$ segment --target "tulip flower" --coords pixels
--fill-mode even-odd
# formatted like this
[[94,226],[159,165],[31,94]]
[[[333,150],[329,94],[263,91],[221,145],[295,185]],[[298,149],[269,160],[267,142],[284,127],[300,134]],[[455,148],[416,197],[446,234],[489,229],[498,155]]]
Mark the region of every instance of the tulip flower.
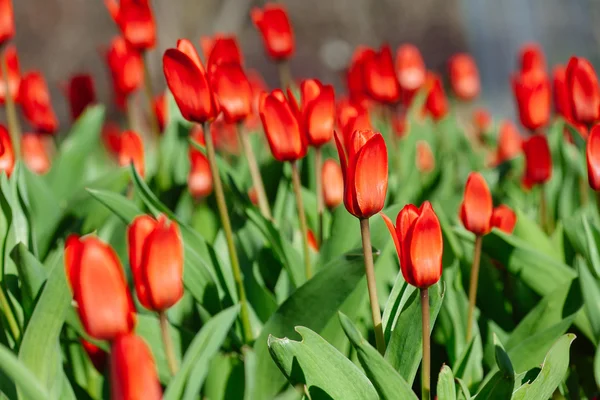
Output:
[[592,129],[587,139],[586,148],[588,179],[590,187],[595,191],[600,191],[600,125],[595,125]]
[[144,76],[143,64],[141,55],[127,43],[123,37],[118,36],[114,38],[105,54],[106,60],[112,80],[114,91],[117,99],[121,99],[125,102],[130,95],[141,87]]
[[584,58],[572,57],[569,62],[566,71],[567,86],[569,95],[569,102],[571,106],[572,116],[575,121],[585,124],[591,124],[600,118],[600,89],[597,76],[593,67],[589,61]]
[[37,132],[49,134],[54,134],[58,129],[58,120],[54,112],[51,102],[49,91],[45,80],[41,73],[37,72],[31,72],[23,76],[20,86],[19,97],[23,113],[25,117]]
[[348,118],[345,124],[340,124],[342,131],[343,139],[343,143],[345,144],[350,142],[352,135],[356,130],[373,130],[369,113],[367,109],[360,107],[356,107],[354,110],[355,114],[348,117]]
[[416,144],[416,166],[420,173],[429,173],[435,169],[435,158],[431,148],[428,142],[423,140],[419,140]]
[[103,350],[97,346],[90,342],[82,338],[80,338],[81,345],[91,361],[95,368],[99,373],[103,374],[105,370],[106,364],[108,360],[108,354]]
[[422,87],[425,82],[426,76],[426,67],[419,49],[415,46],[410,44],[404,44],[397,49],[395,64],[397,79],[404,98],[404,92],[413,93]]
[[517,221],[517,217],[514,211],[509,207],[505,205],[501,205],[493,209],[491,220],[491,226],[497,228],[506,233],[511,234],[513,231]]
[[376,54],[371,48],[360,46],[355,49],[348,69],[346,73],[346,82],[350,100],[354,104],[364,106],[369,101],[369,93],[367,87],[366,79],[367,75],[365,69],[366,62]]
[[566,67],[559,65],[553,69],[553,83],[554,105],[557,113],[564,117],[568,121],[572,121],[572,112],[570,96],[567,80]]
[[225,122],[232,124],[239,123],[249,116],[252,111],[252,90],[249,82],[240,64],[232,63],[222,64],[214,66],[209,63],[210,77],[210,84],[218,101],[224,116]]
[[19,61],[15,45],[8,45],[4,51],[4,53],[2,62],[6,62],[6,70],[7,80],[3,76],[0,80],[0,104],[4,104],[6,101],[7,94],[10,94],[14,102],[18,103],[19,101],[18,97],[21,80],[21,75],[19,65]]
[[151,8],[148,0],[120,0],[117,4],[117,0],[105,0],[106,5],[112,18],[118,26],[127,42],[138,51],[143,51],[154,48],[156,41],[156,26]]
[[323,193],[324,201],[327,208],[332,209],[336,207],[343,202],[344,196],[344,183],[342,171],[340,166],[336,161],[329,159],[324,162],[322,171]]
[[[236,124],[228,123],[224,120],[223,112],[210,124],[210,134],[215,146],[216,150],[223,153],[235,156],[240,156],[240,142],[238,139],[238,130]],[[204,132],[201,125],[197,125],[191,130],[194,131],[196,130]]]
[[132,163],[140,176],[144,178],[145,172],[144,149],[142,138],[135,132],[130,130],[124,132],[120,135],[120,139],[118,159],[120,166],[128,166]]
[[531,75],[534,80],[545,79],[546,77],[546,63],[543,51],[539,45],[535,43],[528,43],[523,45],[519,53],[519,65],[521,73]]
[[45,174],[50,168],[51,164],[47,146],[45,142],[45,135],[37,133],[27,133],[21,137],[21,152],[26,166],[33,172],[37,174]]
[[427,77],[426,85],[428,88],[428,94],[424,106],[424,110],[431,115],[434,120],[439,121],[448,114],[448,102],[446,96],[440,77],[436,74],[430,73]]
[[512,80],[513,89],[518,109],[519,117],[521,122],[524,127],[533,132],[547,124],[550,116],[550,108],[551,94],[549,80],[544,76],[540,79],[536,78],[534,74],[525,74],[521,73],[513,75]]
[[168,103],[166,94],[162,93],[154,98],[153,104],[153,108],[159,127],[160,132],[163,132],[166,127],[168,123]]
[[12,173],[16,162],[14,150],[12,145],[10,136],[8,130],[4,126],[0,124],[0,175],[3,171],[9,178]]
[[12,0],[0,0],[0,46],[12,38],[15,34],[14,14],[13,11]]
[[530,187],[533,185],[543,184],[550,179],[552,172],[552,161],[547,139],[544,135],[538,134],[532,136],[523,142],[523,149],[525,156],[525,174],[523,180],[526,186]]
[[522,138],[518,131],[516,126],[510,121],[504,121],[500,124],[497,153],[497,164],[514,158],[522,152]]
[[251,17],[254,24],[257,28],[261,32],[265,48],[270,57],[276,60],[284,60],[290,58],[294,51],[295,45],[294,40],[294,36],[287,12],[281,4],[267,3],[263,9],[255,8],[251,11]]
[[460,212],[460,217],[462,222],[466,229],[474,233],[475,235],[482,236],[488,233],[491,229],[490,222],[493,206],[492,197],[488,186],[482,175],[476,172],[472,172],[469,176],[466,183],[464,195],[464,199],[461,205]]
[[71,234],[65,244],[65,253],[64,257],[66,270],[81,321],[87,333],[92,337],[99,340],[113,340],[132,331],[135,323],[135,308],[129,292],[121,264],[114,250],[94,236],[88,236],[81,238]]
[[428,288],[438,282],[442,274],[443,239],[440,222],[430,203],[426,201],[418,208],[411,204],[406,205],[397,216],[395,228],[392,221],[382,213],[383,218],[389,230],[395,245],[400,262],[401,271],[406,282],[420,289],[420,295],[422,314],[422,341],[423,345],[422,378],[422,399],[429,398],[430,388],[430,348],[429,299]]
[[391,104],[395,103],[399,100],[400,92],[400,87],[396,75],[390,47],[387,44],[382,46],[379,52],[376,52],[366,59],[364,63],[363,73],[365,74],[364,80],[368,94],[377,102]]
[[480,82],[478,69],[474,59],[469,54],[463,53],[453,55],[449,62],[449,72],[451,87],[458,98],[464,101],[469,101],[474,99],[479,95],[480,89]]
[[162,398],[161,388],[154,360],[151,352],[149,348],[142,338],[133,334],[127,334],[118,337],[112,344],[111,348],[110,361],[111,400],[127,400],[141,398],[140,395],[145,400],[158,400]]
[[85,111],[87,107],[96,103],[96,93],[92,76],[88,74],[79,74],[72,76],[68,83],[64,86],[64,91],[70,106],[71,116],[73,121],[77,120],[81,114]]
[[393,117],[391,122],[393,131],[396,137],[403,138],[409,131],[409,122],[407,117],[405,113],[394,113]]
[[482,108],[478,108],[473,114],[473,124],[475,128],[477,136],[481,139],[486,133],[490,131],[492,124],[492,118],[489,112]]
[[101,135],[103,143],[108,152],[112,155],[117,157],[119,153],[121,141],[121,130],[118,124],[112,122],[108,122],[103,126]]
[[223,64],[232,64],[243,65],[243,59],[242,54],[236,39],[232,36],[225,36],[217,35],[213,39],[209,39],[211,44],[207,44],[207,38],[201,38],[201,45],[207,62],[209,74],[213,72],[212,68],[218,67]]
[[309,246],[313,251],[318,252],[319,250],[319,245],[317,240],[313,231],[309,230],[308,229],[307,239]]
[[213,190],[213,184],[211,171],[209,162],[205,155],[200,151],[194,148],[190,147],[188,154],[191,165],[187,181],[190,193],[194,199],[202,199],[209,196]]

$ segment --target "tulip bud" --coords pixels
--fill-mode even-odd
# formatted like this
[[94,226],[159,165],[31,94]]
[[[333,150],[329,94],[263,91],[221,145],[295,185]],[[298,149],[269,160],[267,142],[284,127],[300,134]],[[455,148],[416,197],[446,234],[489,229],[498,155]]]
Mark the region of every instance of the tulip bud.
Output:
[[513,232],[517,219],[515,212],[509,207],[505,205],[501,205],[493,209],[491,220],[491,226],[497,228],[502,231],[509,234]]
[[84,350],[87,354],[95,368],[99,373],[103,374],[105,369],[108,356],[108,354],[103,350],[90,342],[87,341],[81,337],[80,341],[82,346]]
[[428,288],[438,282],[442,273],[442,265],[443,243],[441,227],[437,216],[430,203],[426,200],[418,210],[413,204],[406,205],[399,213],[396,220],[396,228],[393,223],[386,215],[381,214],[387,226],[394,241],[400,263],[401,270],[404,278],[409,284],[422,289]]
[[135,309],[127,285],[121,264],[114,250],[94,236],[89,236],[82,238],[72,235],[67,238],[64,257],[66,270],[81,321],[87,333],[92,337],[99,340],[113,340],[132,331],[135,323]]
[[132,163],[140,176],[144,178],[145,172],[144,149],[142,140],[136,132],[128,130],[122,133],[120,137],[119,152],[118,160],[120,166],[128,166]]
[[518,108],[519,117],[523,126],[533,132],[547,124],[550,116],[550,103],[551,99],[550,86],[549,82],[545,75],[541,78],[537,77],[533,74],[517,74],[512,77],[513,89]]
[[50,168],[51,164],[47,146],[45,142],[45,135],[34,133],[26,133],[21,138],[21,152],[26,166],[33,172],[40,175],[46,173]]
[[587,139],[586,148],[587,167],[589,184],[592,189],[596,191],[600,191],[600,125],[595,125],[591,130],[590,134]]
[[569,98],[572,109],[573,118],[578,122],[586,124],[592,123],[599,119],[600,115],[600,89],[595,71],[590,62],[584,58],[572,57],[569,62],[566,71],[567,85],[569,93]]
[[395,64],[397,77],[399,85],[402,91],[411,92],[416,92],[425,83],[426,73],[426,67],[419,49],[415,46],[410,44],[404,44],[397,49]]
[[460,208],[460,217],[463,224],[466,229],[474,233],[475,235],[482,236],[490,232],[490,220],[492,215],[493,205],[492,197],[488,186],[482,175],[476,172],[471,172],[465,185],[464,198]]
[[294,40],[294,36],[287,12],[284,7],[278,4],[268,3],[263,9],[255,8],[251,11],[251,17],[256,27],[260,30],[266,50],[270,57],[276,60],[282,60],[290,58],[294,51],[295,45]]
[[532,74],[538,78],[546,76],[546,64],[544,55],[542,50],[537,43],[528,43],[523,45],[519,54],[519,64],[521,73],[526,74]]
[[522,139],[515,125],[510,121],[503,121],[500,126],[497,153],[497,162],[500,163],[514,158],[522,152]]
[[140,88],[142,84],[144,75],[142,60],[140,54],[134,49],[130,47],[122,37],[115,37],[112,41],[105,55],[107,64],[111,75],[114,91],[117,96],[125,99],[133,92]]
[[[8,80],[6,82],[1,74],[0,77],[0,104],[5,104],[7,92],[11,95],[12,99],[17,103],[19,102],[19,89],[21,81],[21,77],[19,65],[19,61],[15,45],[8,45],[4,51],[3,58],[1,61],[6,63]],[[2,0],[0,0],[1,4]]]
[[357,108],[357,115],[349,119],[345,126],[342,126],[342,131],[344,143],[349,143],[353,134],[357,130],[373,130],[368,110],[363,108]]
[[477,97],[480,91],[480,82],[478,69],[474,59],[469,54],[463,53],[459,53],[452,57],[449,62],[449,73],[451,86],[454,92],[460,100],[469,101]]
[[4,171],[9,178],[15,166],[15,160],[16,162],[14,151],[9,133],[7,129],[2,125],[0,125],[0,174]]
[[241,66],[243,63],[242,55],[236,39],[232,36],[228,36],[216,35],[211,41],[209,50],[206,42],[206,38],[201,39],[201,45],[207,61],[209,74],[214,72],[214,68],[224,64],[236,64]]
[[434,120],[438,121],[448,114],[448,102],[443,87],[440,77],[437,75],[432,73],[427,75],[427,80],[426,84],[428,88],[428,93],[424,107],[426,112],[430,114]]
[[183,247],[178,227],[176,223],[169,220],[162,215],[156,220],[149,216],[143,215],[136,218],[130,225],[128,229],[128,241],[130,266],[132,270],[137,295],[140,302],[147,309],[159,312],[166,310],[178,302],[183,295]]
[[416,166],[418,170],[422,173],[428,173],[434,170],[435,166],[435,159],[431,148],[428,142],[423,140],[419,140],[416,144]]
[[0,45],[11,39],[15,34],[14,14],[13,11],[12,0],[0,0]]
[[344,203],[349,213],[361,219],[368,218],[382,210],[385,203],[388,183],[388,160],[386,144],[381,134],[370,130],[357,130],[352,135],[350,140],[343,145],[336,132],[335,138],[344,181]]
[[105,0],[106,5],[112,18],[119,27],[124,37],[130,45],[138,51],[142,51],[154,48],[156,41],[156,26],[151,8],[148,0],[120,0],[118,4],[113,0]]
[[564,117],[568,121],[572,120],[572,113],[569,90],[567,82],[566,69],[563,65],[557,65],[553,71],[553,83],[554,105],[557,113]]
[[[190,145],[188,153],[191,165],[188,177],[188,188],[193,198],[200,199],[207,197],[212,193],[213,187],[213,180],[209,162],[205,154],[201,151]],[[199,130],[195,130],[192,139],[198,143],[204,146],[205,142],[201,127]]]
[[166,93],[162,93],[154,97],[153,102],[153,110],[156,116],[157,121],[159,126],[159,130],[162,134],[168,123],[168,105]]
[[96,94],[92,76],[88,74],[79,74],[71,77],[71,78],[64,88],[65,94],[69,103],[71,113],[71,117],[73,121],[77,120],[80,115],[85,111],[87,107],[96,103]]
[[396,75],[390,47],[387,44],[382,46],[379,52],[376,52],[366,59],[363,72],[365,75],[364,79],[366,84],[366,88],[369,95],[377,102],[394,104],[399,100],[400,92],[400,87]]
[[161,387],[158,378],[157,372],[152,353],[143,339],[133,334],[121,335],[112,343],[110,359],[111,400],[128,400],[142,398],[145,400],[158,400],[162,398]]
[[327,208],[332,209],[341,204],[344,198],[344,179],[340,165],[336,161],[329,159],[324,162],[322,170],[323,194],[324,201]]
[[23,114],[35,130],[41,133],[54,134],[58,129],[58,120],[52,107],[49,91],[45,79],[38,71],[28,73],[22,78],[19,91],[19,97]]
[[547,139],[543,134],[535,134],[523,142],[523,149],[525,156],[525,174],[523,178],[523,183],[528,187],[538,184],[542,184],[546,182],[550,179],[552,172],[552,161],[549,147]]
[[335,104],[334,91],[332,85],[323,85],[317,80],[308,79],[302,82],[300,86],[301,90],[301,120],[309,144],[315,147],[319,147],[327,143],[332,139],[335,120]]

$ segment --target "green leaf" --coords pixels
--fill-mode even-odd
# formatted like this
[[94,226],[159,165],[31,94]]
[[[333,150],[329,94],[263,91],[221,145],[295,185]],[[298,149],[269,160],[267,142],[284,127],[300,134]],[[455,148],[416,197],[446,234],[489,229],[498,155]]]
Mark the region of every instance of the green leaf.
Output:
[[481,389],[476,396],[477,399],[487,399],[491,400],[500,399],[511,399],[515,384],[515,374],[510,360],[496,336],[494,334],[495,355],[497,364],[499,369],[485,385]]
[[25,398],[35,400],[47,400],[49,396],[48,392],[42,385],[34,374],[21,362],[17,358],[8,348],[0,344],[0,369],[17,385],[20,392]]
[[446,365],[443,365],[438,377],[437,390],[437,396],[438,400],[456,400],[456,387],[454,381],[454,376],[452,371],[450,367]]
[[279,339],[271,335],[268,339],[268,346],[274,361],[292,385],[299,384],[305,384],[311,399],[342,399],[353,400],[378,399],[377,392],[369,380],[357,367],[323,339],[316,333],[307,328],[298,326],[295,330],[304,338],[300,343],[286,338]]
[[43,265],[31,254],[23,243],[18,243],[11,252],[11,256],[17,268],[21,284],[22,306],[25,313],[29,317],[33,311],[35,301],[40,289],[47,278],[47,273]]
[[597,385],[600,387],[600,346],[598,347],[597,347],[594,359],[594,377]]
[[579,274],[579,282],[583,299],[583,303],[584,309],[589,320],[596,340],[600,339],[600,281],[592,274],[588,265],[579,255],[575,261],[575,265]]
[[575,334],[566,334],[556,341],[547,353],[543,363],[542,368],[537,377],[532,383],[526,383],[515,391],[512,398],[513,400],[536,399],[546,399],[550,398],[565,376],[569,367],[569,352],[571,344],[575,338]]
[[405,308],[408,300],[412,298],[413,293],[417,290],[414,286],[408,284],[404,279],[402,273],[398,273],[394,285],[386,302],[382,318],[382,323],[384,331],[384,336],[386,343],[389,343],[392,330],[396,323],[401,311]]

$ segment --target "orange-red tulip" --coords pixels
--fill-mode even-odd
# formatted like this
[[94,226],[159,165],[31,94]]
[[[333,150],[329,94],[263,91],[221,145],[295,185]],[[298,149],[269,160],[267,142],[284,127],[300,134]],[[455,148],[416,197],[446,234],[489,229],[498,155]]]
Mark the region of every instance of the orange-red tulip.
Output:
[[132,331],[135,323],[135,309],[119,259],[111,247],[94,236],[89,236],[81,238],[71,234],[66,241],[64,258],[66,270],[81,321],[87,333],[92,337],[99,340],[113,340]]
[[572,110],[569,90],[567,82],[566,67],[557,64],[553,71],[553,83],[554,105],[557,113],[564,117],[568,121],[572,121]]
[[546,136],[539,134],[535,134],[523,142],[523,149],[525,156],[525,174],[523,178],[523,182],[526,187],[530,187],[537,184],[542,184],[546,182],[550,179],[552,172],[552,162],[550,150]]
[[151,352],[147,345],[143,339],[133,334],[127,334],[119,337],[112,343],[110,359],[111,400],[130,400],[134,399],[155,400],[160,400],[162,397],[161,388],[154,360]]
[[323,85],[317,80],[309,79],[302,82],[300,86],[301,92],[301,101],[300,120],[307,136],[308,144],[315,147],[319,147],[332,140],[335,121],[335,99],[333,87],[330,85]]
[[160,132],[162,133],[166,127],[168,123],[168,103],[166,93],[162,93],[154,97],[153,102],[153,110],[156,116],[159,127]]
[[96,103],[96,93],[93,79],[90,74],[78,74],[71,77],[71,78],[64,88],[64,92],[69,103],[72,121],[74,121],[85,111],[87,107]]
[[[213,180],[209,162],[205,154],[190,144],[188,154],[191,166],[188,176],[188,188],[193,198],[198,199],[204,198],[211,194],[213,189]],[[191,136],[192,139],[199,144],[205,145],[205,141],[202,129],[195,129]]]
[[178,225],[161,214],[157,220],[147,215],[143,215],[135,218],[128,228],[128,238],[129,260],[134,279],[137,296],[143,306],[150,310],[161,312],[175,305],[183,295],[183,246],[179,231]]
[[449,71],[450,83],[453,90],[457,97],[464,101],[468,101],[472,100],[478,96],[480,91],[480,81],[478,69],[474,59],[471,55],[464,53],[454,54],[449,61]]
[[144,177],[145,173],[145,167],[144,146],[141,137],[134,131],[129,130],[122,133],[120,136],[118,159],[120,166],[128,166],[132,163],[140,176]]
[[533,132],[547,124],[550,117],[551,90],[549,81],[545,75],[540,79],[536,78],[536,74],[518,73],[512,76],[512,83],[520,120],[524,127]]
[[342,171],[340,165],[332,159],[327,159],[323,165],[322,171],[323,193],[324,202],[327,208],[333,209],[343,202],[344,196],[344,180]]
[[96,370],[102,374],[104,373],[107,361],[108,361],[108,354],[103,350],[97,346],[86,340],[82,338],[79,339],[84,350],[87,354],[90,359]]
[[148,0],[119,0],[119,3],[115,0],[105,0],[105,3],[113,19],[120,29],[124,37],[131,46],[139,51],[147,50],[155,47],[156,40],[156,25],[154,19],[153,13]]
[[123,101],[133,92],[140,88],[143,82],[144,74],[142,59],[139,52],[134,49],[127,43],[123,37],[117,35],[112,41],[105,55],[107,64],[111,75],[114,91],[117,98]]
[[435,158],[431,148],[428,142],[423,140],[419,140],[416,144],[416,166],[418,170],[422,173],[428,173],[434,170],[435,166]]
[[573,119],[579,123],[590,124],[599,119],[600,115],[600,89],[596,73],[590,62],[584,58],[572,57],[569,62],[566,71],[567,84]]
[[14,14],[13,11],[12,0],[0,0],[0,45],[4,44],[8,40],[12,38],[15,34]]
[[516,127],[511,121],[504,121],[500,124],[497,153],[497,162],[500,163],[514,158],[522,152],[522,144],[523,140]]
[[489,233],[491,228],[490,223],[493,207],[493,203],[491,193],[487,184],[482,175],[477,172],[471,172],[466,182],[463,201],[460,208],[460,218],[465,228],[477,235],[481,236]]
[[426,67],[419,49],[415,46],[410,44],[404,44],[397,49],[395,63],[397,79],[401,89],[404,92],[415,92],[422,87],[425,82],[426,76]]
[[250,115],[252,111],[252,89],[248,80],[240,64],[232,63],[226,63],[215,66],[209,64],[210,76],[210,83],[218,101],[224,116],[225,122],[233,124],[242,121]]
[[265,48],[270,57],[276,60],[281,60],[289,58],[293,54],[295,47],[294,36],[287,12],[282,5],[273,3],[267,3],[263,9],[255,8],[251,11],[251,17],[255,25],[261,32]]
[[401,271],[406,282],[418,288],[427,288],[438,282],[442,273],[442,265],[443,243],[441,227],[437,216],[430,203],[426,200],[418,210],[413,204],[406,205],[397,216],[395,228],[391,219],[381,213],[394,241],[400,262]]
[[5,172],[7,176],[11,175],[15,165],[15,160],[16,162],[14,151],[9,133],[5,126],[0,124],[0,173]]
[[448,111],[448,102],[440,77],[436,74],[432,73],[428,74],[426,84],[428,88],[428,93],[424,107],[425,111],[431,115],[434,120],[438,121],[447,115]]
[[388,161],[387,148],[383,137],[380,133],[369,130],[355,130],[349,141],[343,145],[336,132],[335,138],[344,181],[344,203],[348,212],[359,218],[368,218],[382,210],[384,206],[388,183]]
[[47,143],[45,142],[46,136],[38,133],[26,133],[21,138],[21,152],[26,166],[33,172],[37,174],[45,174],[50,169],[51,163],[48,151]]
[[2,75],[0,75],[0,104],[4,104],[6,98],[6,94],[9,93],[14,101],[18,103],[19,101],[18,94],[19,96],[19,89],[21,81],[21,77],[19,65],[19,61],[15,45],[8,45],[4,51],[2,62],[6,62],[8,79],[6,83]]
[[592,189],[596,191],[600,191],[600,125],[596,125],[592,128],[587,140],[586,149],[588,178],[589,184]]
[[365,75],[364,80],[366,84],[366,88],[369,95],[375,100],[382,103],[395,103],[399,100],[400,92],[400,87],[396,75],[390,46],[386,44],[381,47],[379,52],[375,52],[365,60],[363,72]]
[[509,207],[505,205],[501,205],[493,209],[491,220],[491,226],[497,228],[506,233],[511,234],[513,231],[517,221],[517,217],[514,211]]
[[35,130],[41,133],[54,134],[58,129],[58,120],[53,109],[49,92],[48,87],[44,78],[40,72],[35,71],[27,74],[22,78],[19,91],[19,97],[23,114]]

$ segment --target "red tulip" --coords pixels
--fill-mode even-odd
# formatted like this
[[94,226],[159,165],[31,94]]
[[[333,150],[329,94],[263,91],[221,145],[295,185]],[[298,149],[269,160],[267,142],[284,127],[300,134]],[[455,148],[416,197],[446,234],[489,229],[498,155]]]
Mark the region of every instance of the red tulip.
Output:
[[373,130],[373,126],[372,126],[369,113],[367,109],[358,108],[358,114],[350,119],[344,127],[342,132],[343,136],[344,144],[350,143],[353,133],[357,130]]
[[497,162],[500,163],[514,158],[522,152],[522,144],[523,140],[516,127],[511,121],[504,121],[500,126],[497,153]]
[[528,43],[523,45],[519,54],[519,60],[520,72],[523,74],[527,74],[534,75],[533,80],[546,79],[546,64],[543,52],[539,45],[535,43]]
[[112,343],[110,359],[111,400],[130,400],[135,399],[154,400],[158,400],[162,398],[161,387],[158,378],[157,372],[152,353],[143,339],[133,334],[127,334],[119,337]]
[[399,213],[396,220],[396,228],[393,223],[386,215],[381,214],[387,226],[394,241],[400,262],[403,277],[409,284],[422,289],[430,287],[439,281],[442,273],[442,265],[443,243],[441,227],[437,216],[430,203],[426,200],[418,210],[413,204],[406,205]]
[[466,182],[463,201],[460,208],[460,218],[465,228],[476,235],[481,236],[490,232],[490,220],[492,215],[493,205],[492,197],[488,186],[482,175],[476,172],[471,172]]
[[45,142],[45,135],[37,133],[27,133],[21,137],[21,152],[26,166],[33,172],[37,174],[45,174],[50,169],[51,163],[48,151],[47,145]]
[[139,51],[147,50],[155,47],[156,40],[156,26],[151,8],[148,0],[120,0],[118,4],[115,0],[104,0],[111,16],[119,27],[124,37],[131,46]]
[[595,71],[590,62],[584,58],[572,57],[569,62],[566,70],[567,84],[572,112],[573,117],[578,123],[591,124],[600,118],[600,89]]
[[209,63],[210,77],[210,83],[222,110],[226,122],[234,124],[243,120],[249,116],[252,111],[252,90],[249,82],[240,64],[231,63],[213,66]]
[[[240,147],[237,134],[237,126],[233,123],[227,123],[224,118],[223,114],[220,114],[210,125],[210,133],[216,149],[217,151],[238,156],[240,153]],[[193,129],[199,129],[198,127]]]
[[480,82],[478,69],[474,59],[469,54],[463,53],[453,55],[449,62],[449,73],[451,86],[454,92],[460,100],[468,101],[472,100],[478,96],[480,91]]
[[71,78],[64,88],[65,94],[69,102],[72,120],[75,121],[85,111],[87,107],[96,103],[96,93],[92,76],[88,74],[78,74],[71,77]]
[[0,0],[0,45],[11,39],[15,34],[14,14],[13,11],[12,0]]
[[261,93],[265,93],[269,91],[261,75],[255,70],[250,70],[246,73],[251,87],[252,93],[252,112],[249,117],[245,121],[245,127],[247,131],[253,131],[258,130],[261,124],[259,112],[259,105],[260,97]]
[[300,86],[301,92],[301,121],[307,137],[308,143],[312,146],[319,147],[332,140],[335,121],[335,99],[333,87],[330,85],[323,85],[317,80],[309,79],[302,82]]
[[473,124],[476,130],[477,136],[481,136],[485,134],[490,131],[492,123],[492,118],[489,112],[482,108],[478,108],[473,114]]
[[382,103],[394,103],[399,100],[400,92],[400,87],[396,75],[390,47],[387,44],[382,46],[379,52],[375,52],[365,60],[363,73],[365,74],[364,80],[366,84],[366,88],[369,95],[375,100]]
[[143,63],[139,52],[129,46],[123,37],[117,36],[112,41],[105,55],[107,64],[111,75],[114,91],[117,97],[124,100],[133,92],[140,88],[142,84],[144,76]]
[[398,82],[402,91],[411,92],[415,92],[422,87],[425,82],[426,76],[426,67],[419,49],[415,46],[410,44],[404,44],[397,49],[395,65]]
[[277,89],[266,97],[261,107],[260,114],[266,136],[274,158],[281,162],[286,161],[294,161],[302,158],[306,155],[307,149],[307,141],[305,136],[301,131],[299,123],[282,91]]
[[506,233],[511,234],[513,231],[517,221],[517,217],[514,211],[509,207],[505,205],[501,205],[495,208],[494,208],[491,219],[491,226],[497,228]]
[[153,104],[153,110],[156,116],[159,127],[160,132],[163,132],[166,127],[168,123],[168,103],[166,93],[162,93],[154,97]]
[[179,231],[178,225],[161,214],[157,220],[147,215],[143,215],[135,218],[128,228],[128,238],[129,260],[133,275],[137,296],[143,306],[150,310],[161,312],[175,305],[183,295],[183,246]]
[[118,124],[112,122],[108,122],[103,126],[102,133],[102,140],[107,150],[113,155],[118,156],[120,148],[121,134],[121,130]]
[[99,373],[103,374],[106,367],[107,360],[109,355],[103,350],[90,342],[89,342],[82,338],[79,339],[84,350],[87,354],[95,368]]
[[347,98],[339,99],[336,105],[336,121],[339,128],[343,130],[347,125],[351,119],[356,117],[362,110],[361,106],[353,102]]
[[557,64],[553,71],[553,83],[554,105],[557,113],[564,117],[568,121],[572,121],[572,113],[570,95],[567,82],[566,67]]
[[384,206],[388,183],[388,161],[386,144],[381,134],[370,130],[356,130],[352,135],[349,141],[343,145],[336,132],[335,138],[344,181],[344,203],[348,212],[359,218],[368,218],[382,210]]
[[368,99],[369,94],[367,87],[365,66],[367,61],[374,56],[375,52],[371,48],[360,46],[355,49],[348,69],[346,75],[346,82],[350,100],[355,104],[364,106]]
[[4,171],[9,178],[15,166],[15,160],[16,162],[14,151],[9,133],[5,126],[0,125],[0,174]]
[[340,165],[335,161],[331,159],[327,159],[323,165],[322,171],[323,193],[324,202],[327,208],[332,209],[341,204],[344,198],[344,180],[342,171]]
[[515,74],[512,78],[513,89],[518,108],[520,120],[523,126],[533,132],[538,129],[547,124],[550,116],[550,106],[551,96],[550,83],[545,75],[542,79],[538,79],[532,74]]
[[276,60],[288,59],[293,54],[295,46],[294,40],[294,36],[287,12],[284,7],[278,4],[268,3],[263,9],[255,8],[251,11],[251,17],[255,25],[260,31],[262,35],[265,47],[269,56]]
[[[223,64],[235,64],[242,65],[243,61],[242,54],[236,39],[232,36],[226,36],[216,35],[211,43],[210,49],[208,52],[204,52],[207,62],[209,72],[212,73],[213,69]],[[205,40],[201,40],[203,51],[205,46]]]
[[546,182],[550,179],[552,172],[552,161],[549,147],[547,139],[543,134],[535,134],[523,142],[523,149],[525,156],[525,174],[523,180],[525,186],[530,187],[536,184],[542,184]]
[[586,149],[588,177],[589,184],[592,189],[596,191],[600,191],[600,125],[596,125],[592,128],[587,140]]
[[58,129],[58,121],[51,104],[51,100],[47,84],[41,73],[36,71],[26,74],[22,79],[19,91],[19,97],[23,113],[25,117],[33,127],[37,131],[41,133],[54,134]]
[[176,48],[183,53],[189,57],[198,68],[203,75],[206,72],[198,54],[192,42],[187,39],[178,39]]
[[448,103],[444,89],[440,77],[437,75],[432,73],[428,75],[426,84],[428,88],[428,94],[424,105],[425,111],[429,113],[434,120],[438,121],[447,115],[448,111]]
[[67,238],[64,257],[67,276],[71,285],[81,321],[87,333],[92,337],[99,340],[113,340],[132,331],[135,323],[135,308],[129,292],[121,264],[114,250],[94,236],[87,236],[82,238],[72,235]]
[[410,125],[405,113],[394,113],[393,117],[391,122],[393,131],[396,136],[400,138],[404,137],[409,131]]
[[[190,145],[188,153],[191,165],[188,177],[188,188],[193,198],[198,199],[204,198],[211,194],[213,189],[213,184],[212,175],[209,162],[205,154],[201,151]],[[202,130],[196,130],[191,136],[192,139],[199,144],[205,145],[205,142]]]
[[434,170],[435,166],[435,158],[429,143],[423,140],[419,140],[416,144],[416,166],[418,170],[422,173],[428,173]]
[[119,165],[123,167],[128,166],[132,163],[140,176],[144,178],[145,172],[144,149],[141,137],[134,131],[129,130],[124,132],[120,135],[119,152],[118,157]]
[[[0,60],[2,62],[6,62],[8,79],[8,82],[5,82],[3,76],[0,74],[0,104],[4,104],[7,92],[9,93],[14,101],[18,103],[19,101],[18,94],[19,96],[19,89],[21,81],[21,77],[19,65],[19,61],[15,45],[8,45],[4,51],[3,60]],[[2,0],[0,0],[1,4]]]

